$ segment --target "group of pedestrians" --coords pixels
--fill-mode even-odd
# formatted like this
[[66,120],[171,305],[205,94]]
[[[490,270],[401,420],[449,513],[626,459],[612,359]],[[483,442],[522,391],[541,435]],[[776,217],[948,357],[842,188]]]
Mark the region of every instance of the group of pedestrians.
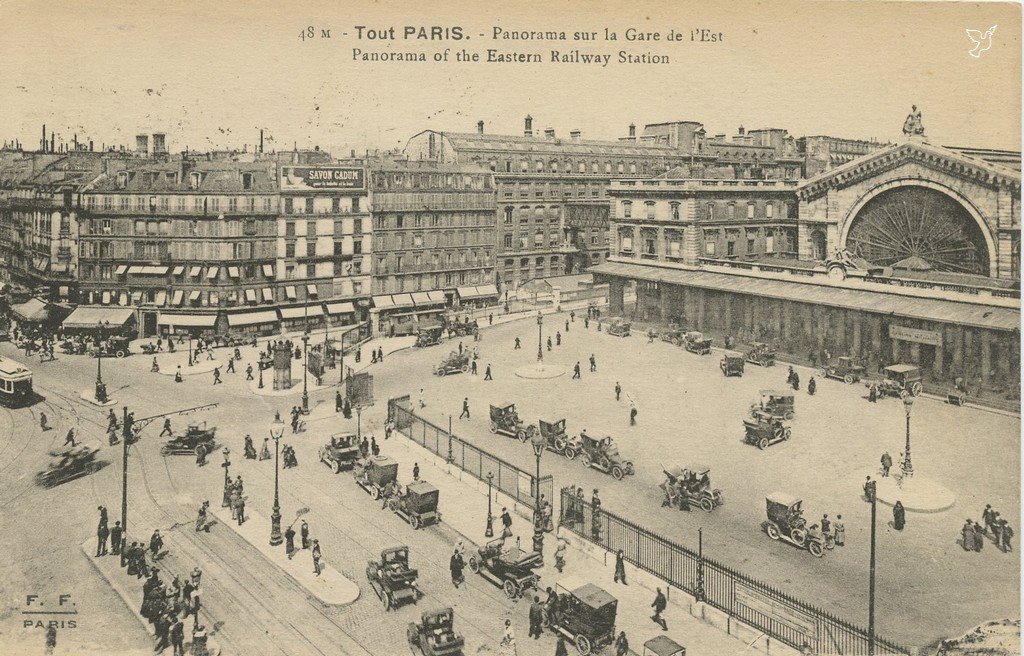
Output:
[[990,538],[998,549],[1004,553],[1012,551],[1011,541],[1014,534],[1006,519],[999,517],[1000,513],[987,504],[982,513],[982,519],[979,523],[967,518],[962,529],[962,545],[964,550],[981,552],[985,538]]

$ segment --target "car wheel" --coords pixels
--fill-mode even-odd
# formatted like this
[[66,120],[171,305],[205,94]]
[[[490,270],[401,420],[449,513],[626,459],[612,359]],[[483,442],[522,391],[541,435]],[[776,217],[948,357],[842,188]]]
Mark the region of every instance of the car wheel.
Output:
[[766,531],[769,537],[774,540],[779,540],[781,536],[779,529],[773,524],[767,524]]
[[791,429],[790,427],[786,427],[784,431],[783,439],[785,440],[789,440],[791,436]]
[[380,492],[379,488],[374,487],[370,489],[371,498],[375,500],[379,500],[381,495],[381,490]]
[[469,366],[468,364],[464,364],[463,366],[462,364],[461,370],[464,374],[465,373],[469,371]]
[[916,397],[920,395],[923,390],[923,386],[921,382],[917,381],[911,385],[910,390],[911,394]]
[[398,508],[398,501],[392,498],[388,500],[388,508],[393,512],[397,510]]
[[116,358],[123,358],[126,356],[126,352],[123,350],[118,350],[115,354]]
[[340,461],[336,461],[334,465],[334,470],[336,474],[341,472],[341,463]]
[[421,519],[417,516],[414,515],[410,517],[410,524],[413,529],[419,529],[421,526]]
[[514,582],[510,580],[506,580],[503,584],[503,589],[506,595],[510,599],[516,599],[519,594],[518,588]]
[[790,533],[790,537],[793,541],[795,543],[800,546],[804,546],[806,542],[807,538],[807,534],[805,530],[801,528],[793,528]]
[[480,571],[480,565],[475,556],[471,556],[468,563],[469,568],[473,573],[478,574]]
[[850,374],[848,374],[843,377],[844,384],[845,383],[848,385],[852,385],[855,381],[854,377]]
[[784,414],[784,419],[787,420],[792,420],[794,417],[794,412],[792,411],[786,411]]
[[161,447],[160,451],[161,455],[166,455],[170,454],[171,450],[170,447],[166,446]]
[[592,647],[591,641],[584,635],[581,634],[576,636],[575,641],[576,648],[581,656],[587,656],[591,653]]
[[575,450],[571,447],[567,446],[564,450],[564,456],[569,460],[573,460],[577,455]]
[[614,466],[611,470],[612,477],[618,480],[622,480],[624,473],[622,468],[618,466]]
[[699,504],[702,509],[706,512],[711,513],[714,507],[714,503],[711,498],[705,497],[700,500]]
[[498,430],[498,426],[497,426],[496,422],[491,421],[489,424],[489,429],[491,433],[496,434]]
[[758,448],[764,450],[769,446],[769,441],[767,437],[763,437],[758,440],[757,444]]
[[808,543],[807,547],[810,553],[816,557],[821,558],[823,555],[823,549],[821,543],[816,541],[812,541]]
[[528,437],[527,433],[525,429],[520,428],[516,430],[517,437],[520,441],[525,443],[527,441]]
[[391,610],[392,606],[391,600],[388,594],[385,591],[381,596],[383,607],[385,611]]
[[584,453],[581,456],[581,460],[582,464],[586,467],[591,467],[592,463],[591,459],[588,454]]

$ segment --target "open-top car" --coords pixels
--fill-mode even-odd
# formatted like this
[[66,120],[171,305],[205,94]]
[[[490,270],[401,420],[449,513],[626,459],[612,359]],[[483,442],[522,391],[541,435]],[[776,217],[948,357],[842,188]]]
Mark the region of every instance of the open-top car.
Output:
[[774,366],[777,352],[766,343],[759,342],[755,342],[745,356],[746,361],[765,367]]
[[464,638],[454,631],[454,612],[450,607],[445,609],[423,612],[420,623],[410,622],[407,631],[407,637],[411,651],[415,653],[417,649],[425,656],[456,656],[461,654],[464,646]]
[[210,454],[217,446],[215,440],[216,427],[208,427],[205,421],[201,423],[190,423],[183,435],[172,436],[161,448],[161,455],[197,455],[200,449],[204,450],[206,454]]
[[706,355],[711,353],[712,340],[704,336],[702,332],[690,331],[683,336],[683,346],[686,351],[700,355]]
[[106,463],[96,460],[100,448],[84,445],[79,445],[65,451],[49,453],[53,459],[46,470],[37,473],[36,481],[40,486],[48,488],[62,484],[68,481],[101,470]]
[[616,637],[615,626],[617,611],[617,599],[595,584],[567,577],[556,584],[556,593],[558,597],[558,608],[550,627],[573,642],[581,656],[587,656],[613,643]]
[[547,449],[562,455],[571,460],[582,451],[581,439],[577,436],[569,436],[566,432],[566,419],[561,419],[553,421],[541,419],[538,423],[541,436],[545,441],[545,445]]
[[619,318],[613,318],[609,324],[607,329],[607,333],[614,336],[627,337],[630,335],[631,323]]
[[809,528],[803,515],[802,502],[799,498],[785,493],[777,492],[766,496],[766,506],[767,520],[762,523],[762,528],[772,540],[782,540],[808,550],[813,556],[822,557],[826,546],[824,537],[816,530],[817,525]]
[[398,462],[385,455],[377,455],[361,460],[357,460],[353,469],[356,482],[375,499],[379,499],[387,488],[397,480]]
[[356,434],[351,432],[340,432],[332,435],[328,443],[321,446],[319,450],[319,460],[337,473],[343,470],[354,468],[360,456],[360,452]]
[[599,438],[588,435],[581,431],[580,438],[582,448],[581,461],[585,466],[594,468],[605,473],[610,473],[616,480],[620,480],[625,476],[634,474],[633,463],[625,459],[621,456],[613,439],[609,436]]
[[791,437],[791,428],[783,424],[781,418],[760,410],[755,410],[751,418],[743,420],[745,431],[745,443],[758,446],[762,450],[775,443],[787,440]]
[[535,426],[526,424],[519,417],[514,403],[503,403],[498,405],[490,404],[489,413],[490,418],[489,427],[490,432],[518,438],[522,443],[531,440],[537,430]]
[[444,327],[440,325],[434,325],[420,329],[415,344],[416,347],[426,347],[439,344],[443,341]]
[[542,554],[535,552],[526,552],[515,546],[505,550],[505,538],[498,538],[477,549],[477,554],[471,555],[468,564],[470,570],[502,589],[510,599],[517,599],[530,589],[536,589],[540,577],[533,571],[543,566]]
[[878,383],[879,393],[883,396],[901,396],[908,394],[917,397],[923,390],[922,376],[919,368],[915,366],[902,364],[886,366],[883,371],[883,380]]
[[866,368],[858,363],[854,358],[847,356],[838,357],[834,363],[828,363],[824,365],[821,372],[823,377],[842,380],[847,384],[853,384],[860,380],[865,376]]
[[470,352],[467,350],[460,354],[456,351],[453,351],[433,369],[433,373],[438,376],[443,376],[455,373],[465,373],[469,371],[470,365]]
[[795,415],[795,397],[793,391],[784,389],[778,390],[767,389],[760,391],[760,401],[751,405],[751,416],[753,417],[757,411],[761,411],[775,417],[782,418],[788,421],[793,419]]
[[409,549],[406,545],[382,550],[379,561],[369,561],[367,566],[366,573],[369,583],[383,603],[385,610],[390,610],[410,601],[414,603],[423,595],[417,586],[418,571],[409,567]]
[[89,353],[91,357],[100,357],[98,356],[108,357],[112,356],[118,358],[123,358],[131,354],[129,347],[130,341],[128,338],[119,336],[112,336],[103,340],[98,347],[94,345],[89,348]]
[[407,485],[401,493],[391,497],[388,501],[388,508],[404,519],[415,529],[439,522],[441,515],[438,509],[439,489],[424,481],[418,481]]
[[744,356],[736,354],[725,353],[720,363],[720,368],[724,376],[728,377],[733,376],[743,377],[744,369]]
[[660,340],[680,347],[684,341],[684,337],[686,333],[683,329],[676,327],[669,327],[669,328],[660,332],[659,337]]
[[710,483],[709,468],[705,466],[692,464],[686,467],[676,467],[663,470],[666,475],[666,479],[660,486],[665,494],[665,505],[676,508],[680,508],[684,499],[688,506],[696,505],[706,512],[710,512],[724,503],[724,497],[720,489],[713,489]]

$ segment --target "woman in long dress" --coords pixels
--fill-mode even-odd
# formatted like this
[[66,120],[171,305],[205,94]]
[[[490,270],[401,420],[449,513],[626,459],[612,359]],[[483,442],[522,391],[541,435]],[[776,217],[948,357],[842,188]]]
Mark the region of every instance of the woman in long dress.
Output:
[[510,619],[506,619],[504,633],[500,643],[499,655],[503,656],[517,656],[517,651],[515,638]]
[[893,508],[893,525],[896,530],[903,530],[905,523],[905,510],[900,500],[897,500]]

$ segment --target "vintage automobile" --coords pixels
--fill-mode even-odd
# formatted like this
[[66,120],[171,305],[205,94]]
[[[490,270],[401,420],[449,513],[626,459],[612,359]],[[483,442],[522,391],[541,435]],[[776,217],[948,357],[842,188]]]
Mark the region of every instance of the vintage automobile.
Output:
[[853,357],[843,356],[837,359],[835,363],[824,365],[821,372],[822,376],[826,378],[832,378],[842,380],[847,384],[853,384],[861,379],[865,376],[866,370],[864,366],[857,364]]
[[441,514],[438,510],[439,490],[425,481],[418,481],[405,486],[403,491],[388,500],[388,508],[406,521],[415,529],[439,522]]
[[745,443],[758,446],[762,450],[773,444],[790,439],[791,435],[791,428],[783,425],[782,419],[760,410],[755,410],[751,418],[743,420],[745,431]]
[[528,590],[537,588],[539,577],[534,570],[543,566],[543,555],[536,552],[525,552],[516,546],[505,551],[503,538],[498,538],[477,549],[477,554],[470,556],[468,563],[470,570],[502,589],[510,599],[516,599],[524,595]]
[[579,436],[569,436],[566,432],[566,419],[551,421],[541,419],[538,423],[541,437],[544,438],[547,449],[564,456],[570,460],[574,459],[582,450],[582,444]]
[[886,366],[883,371],[883,380],[878,383],[878,389],[881,396],[901,396],[908,394],[915,396],[920,395],[923,390],[922,378],[919,368],[915,366],[902,364]]
[[208,427],[205,421],[200,424],[190,422],[183,435],[173,436],[161,448],[161,455],[196,455],[200,449],[204,449],[206,454],[210,454],[217,446],[215,439],[216,427]]
[[746,361],[765,367],[774,366],[777,352],[766,343],[759,342],[755,342],[745,356]]
[[743,377],[744,369],[744,356],[740,355],[726,353],[720,362],[720,368],[724,376],[728,377],[733,376]]
[[610,436],[599,438],[589,436],[585,432],[581,432],[580,438],[582,449],[580,457],[584,466],[592,467],[606,473],[610,473],[616,480],[620,480],[625,476],[634,474],[633,462],[623,459],[614,441]]
[[683,346],[686,351],[700,355],[706,355],[711,353],[711,348],[712,340],[704,336],[701,332],[690,331],[685,333],[683,340]]
[[50,454],[53,459],[47,469],[36,474],[36,483],[45,488],[50,488],[102,469],[106,463],[96,460],[100,448],[84,445],[80,445],[67,450],[59,452],[51,451]]
[[422,614],[420,623],[410,622],[407,631],[407,637],[410,648],[414,653],[418,650],[425,656],[452,656],[461,655],[464,644],[464,638],[454,631],[454,612],[450,607],[435,611],[427,611]]
[[457,318],[453,318],[446,319],[444,327],[449,337],[459,337],[478,334],[479,329],[476,320],[470,321],[468,318],[464,321]]
[[645,642],[642,656],[686,656],[686,649],[667,636],[663,635],[659,635],[650,639]]
[[667,329],[660,332],[659,337],[660,340],[680,347],[684,342],[685,331],[680,328],[674,327],[670,327]]
[[353,469],[356,482],[375,499],[380,499],[385,490],[397,480],[398,463],[386,455],[377,455],[361,460],[357,460]]
[[766,504],[767,520],[762,523],[762,528],[772,540],[783,540],[801,548],[806,548],[813,556],[822,557],[826,546],[824,537],[818,532],[811,530],[803,516],[802,501],[794,496],[785,493],[777,492],[766,496]]
[[408,602],[416,603],[423,594],[416,585],[418,571],[409,567],[409,546],[401,546],[384,549],[381,553],[379,561],[368,561],[366,572],[369,583],[381,601],[386,611]]
[[568,578],[557,582],[556,591],[558,598],[558,610],[551,624],[551,629],[563,635],[575,645],[579,655],[585,656],[601,650],[615,641],[615,625],[617,610],[617,599],[595,584],[576,579]]
[[684,498],[689,506],[698,506],[706,512],[712,512],[714,508],[724,503],[724,497],[720,489],[711,488],[709,476],[709,468],[705,466],[692,464],[686,467],[676,467],[663,470],[666,475],[666,479],[660,486],[665,494],[665,504],[671,507],[677,508],[681,507],[681,502]]
[[128,338],[119,336],[111,336],[101,342],[99,348],[94,344],[89,347],[89,355],[92,357],[97,357],[101,355],[105,357],[113,356],[117,358],[123,358],[131,354],[129,347],[130,341]]
[[792,390],[780,389],[782,390],[760,390],[760,401],[751,405],[751,416],[753,417],[757,411],[761,411],[775,417],[784,419],[788,421],[793,419],[795,415],[795,397]]
[[892,275],[893,271],[891,267],[883,267],[876,265],[861,257],[855,257],[845,249],[837,249],[831,258],[826,259],[824,265],[829,277],[836,280],[843,280],[848,277],[858,277],[862,278],[877,277],[887,277]]
[[438,376],[443,376],[455,373],[465,373],[469,371],[470,365],[470,353],[468,350],[460,354],[456,351],[453,351],[433,369],[433,373]]
[[444,327],[440,325],[435,325],[421,329],[417,337],[415,344],[416,347],[426,347],[442,343],[444,332]]
[[498,405],[490,404],[489,409],[490,420],[489,425],[490,432],[518,438],[521,442],[525,442],[532,438],[536,432],[536,427],[532,425],[527,425],[519,418],[514,403],[505,403]]
[[607,328],[607,333],[614,336],[627,337],[630,335],[631,323],[619,318],[613,318]]
[[68,340],[64,340],[59,347],[64,354],[75,355],[81,355],[87,353],[90,347],[86,342],[80,339],[72,339]]
[[360,453],[358,441],[356,434],[351,432],[340,432],[332,435],[329,442],[321,446],[319,450],[319,460],[337,473],[345,469],[353,469],[360,457]]

